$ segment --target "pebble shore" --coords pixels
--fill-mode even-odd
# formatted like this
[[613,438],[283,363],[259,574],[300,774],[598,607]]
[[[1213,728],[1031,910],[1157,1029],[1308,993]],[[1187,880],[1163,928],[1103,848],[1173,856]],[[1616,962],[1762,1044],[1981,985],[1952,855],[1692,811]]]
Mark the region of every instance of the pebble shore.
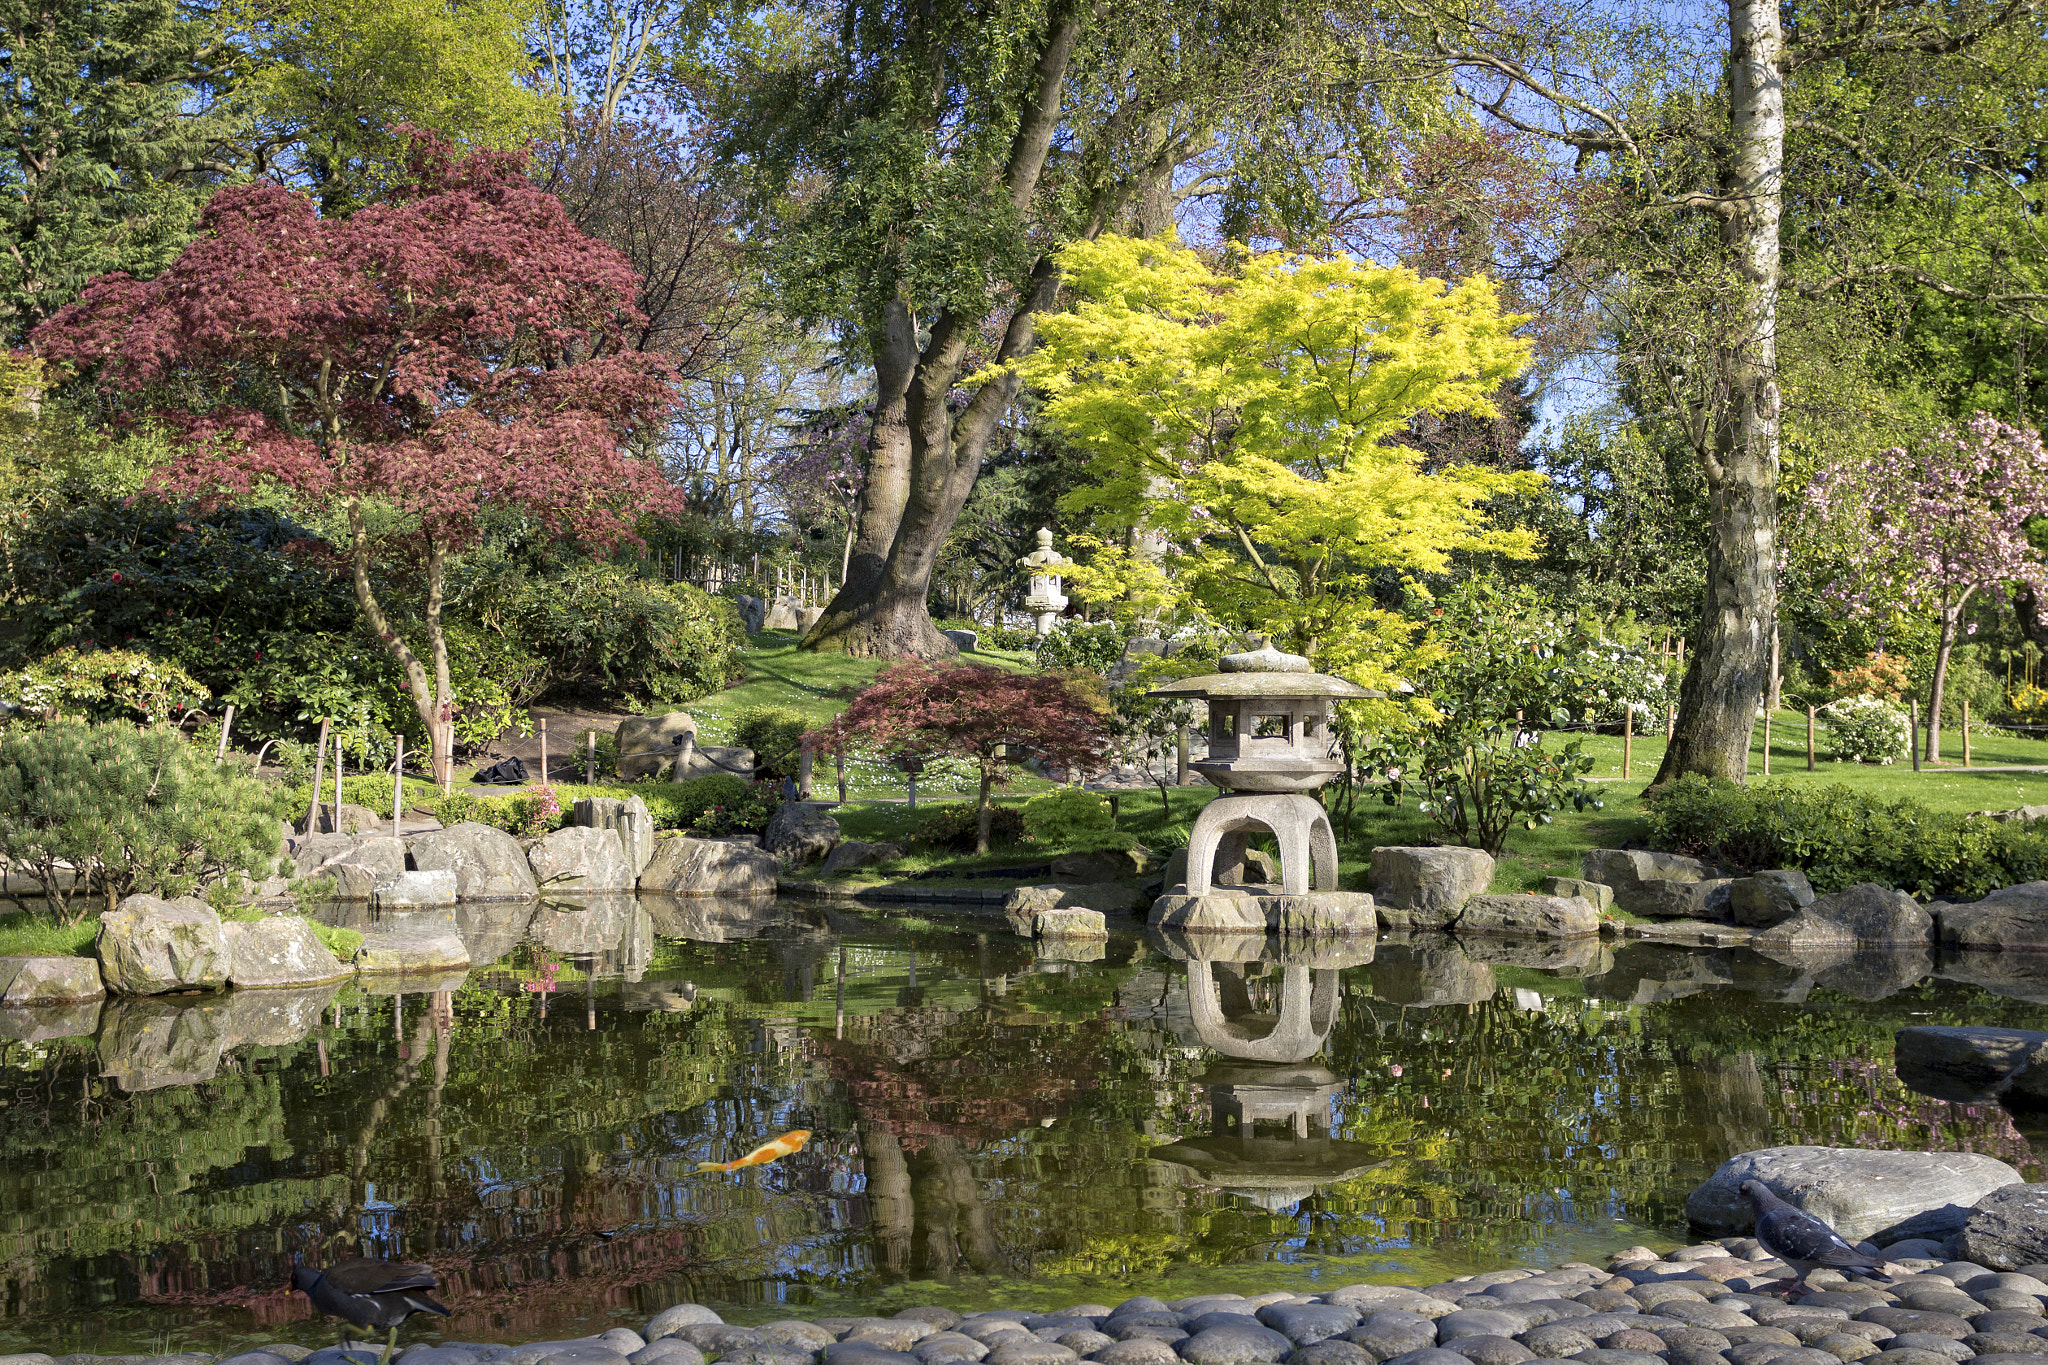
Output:
[[[1117,1305],[1084,1304],[1048,1314],[1002,1309],[963,1315],[941,1307],[913,1307],[891,1317],[829,1317],[736,1327],[701,1305],[679,1304],[656,1314],[639,1333],[623,1327],[578,1340],[510,1344],[414,1343],[392,1357],[397,1365],[988,1365],[1475,1365],[1567,1360],[1587,1365],[1945,1365],[1974,1358],[1988,1365],[2048,1365],[2048,1264],[2001,1273],[1978,1264],[1912,1257],[1890,1263],[1901,1273],[1891,1282],[1846,1281],[1832,1271],[1815,1272],[1805,1293],[1789,1295],[1792,1271],[1743,1237],[1657,1254],[1635,1247],[1600,1267],[1578,1262],[1543,1271],[1510,1268],[1427,1286],[1357,1284],[1318,1294],[1207,1295],[1170,1301],[1141,1296]],[[226,1356],[0,1355],[0,1365],[376,1365],[379,1350],[279,1346]]]

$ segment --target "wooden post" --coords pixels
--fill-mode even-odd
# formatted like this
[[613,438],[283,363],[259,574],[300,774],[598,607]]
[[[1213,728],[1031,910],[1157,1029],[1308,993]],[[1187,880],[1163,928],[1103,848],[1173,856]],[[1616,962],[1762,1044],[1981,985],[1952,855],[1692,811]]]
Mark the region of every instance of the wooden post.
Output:
[[343,802],[343,781],[345,765],[343,744],[344,740],[343,734],[338,728],[334,735],[335,762],[334,783],[334,810],[335,832],[341,832],[341,809]]
[[916,806],[916,794],[917,776],[915,772],[907,774],[907,811],[914,813]]
[[847,782],[845,753],[843,745],[835,754],[837,788],[840,805],[844,805],[847,800]]
[[594,728],[586,733],[587,742],[586,779],[588,785],[596,786],[595,777],[596,758],[595,754],[596,740],[596,733]]
[[1621,776],[1624,781],[1630,780],[1633,734],[1632,724],[1633,712],[1632,705],[1625,705],[1623,735],[1624,744],[1621,768]]
[[1665,737],[1667,746],[1672,742],[1675,736],[1675,705],[1667,704],[1667,717],[1665,731]]
[[1816,708],[1810,704],[1807,710],[1806,741],[1807,757],[1807,771],[1812,772],[1816,770],[1816,746],[1815,742]]
[[548,780],[548,738],[547,721],[545,717],[540,717],[538,723],[538,729],[540,752],[539,762],[540,766],[539,779],[544,786]]
[[686,780],[696,745],[694,732],[686,732],[681,738],[677,748],[677,755],[671,781],[679,783]]
[[1186,786],[1189,782],[1191,770],[1190,761],[1189,726],[1184,725],[1178,728],[1176,748],[1176,786]]
[[1763,716],[1762,776],[1768,776],[1770,772],[1770,758],[1771,726],[1772,716],[1770,710],[1766,709]]
[[1970,705],[1966,696],[1961,702],[1962,748],[1962,766],[1966,768],[1972,766],[1970,727]]
[[323,717],[320,724],[319,738],[316,744],[316,764],[312,787],[312,797],[307,817],[307,830],[308,834],[317,832],[317,817],[322,787],[324,783],[328,736],[330,723],[328,718]]
[[812,745],[806,741],[801,747],[799,759],[798,788],[797,794],[800,801],[808,801],[812,798],[814,762],[814,755]]
[[1771,664],[1768,703],[1768,710],[1775,711],[1781,703],[1780,631],[1778,623],[1774,621],[1771,639]]
[[393,771],[394,783],[394,791],[392,811],[393,839],[400,837],[400,827],[403,804],[403,787],[404,743],[403,734],[399,733],[395,738],[395,755]]
[[1920,733],[1920,720],[1917,698],[1908,698],[1908,705],[1910,720],[1910,743],[1913,772],[1921,772]]
[[222,722],[216,762],[224,760],[225,750],[227,746],[231,727],[235,713],[235,704],[228,704],[225,709]]

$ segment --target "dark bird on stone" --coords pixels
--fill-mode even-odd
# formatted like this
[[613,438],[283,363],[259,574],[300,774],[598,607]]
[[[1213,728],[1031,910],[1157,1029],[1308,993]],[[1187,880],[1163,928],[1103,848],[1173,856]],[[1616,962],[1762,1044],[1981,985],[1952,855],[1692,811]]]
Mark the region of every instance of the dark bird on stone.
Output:
[[428,1266],[382,1260],[355,1259],[340,1261],[321,1270],[301,1266],[292,1269],[292,1287],[305,1293],[317,1310],[365,1330],[389,1329],[381,1365],[388,1365],[400,1325],[413,1314],[425,1312],[450,1317],[450,1311],[429,1295],[437,1286],[436,1274]]
[[1793,1288],[1805,1289],[1807,1275],[1817,1269],[1832,1269],[1846,1276],[1870,1278],[1884,1273],[1884,1263],[1857,1250],[1824,1221],[1789,1204],[1760,1181],[1744,1181],[1739,1190],[1750,1199],[1756,1214],[1755,1235],[1763,1250],[1797,1270]]

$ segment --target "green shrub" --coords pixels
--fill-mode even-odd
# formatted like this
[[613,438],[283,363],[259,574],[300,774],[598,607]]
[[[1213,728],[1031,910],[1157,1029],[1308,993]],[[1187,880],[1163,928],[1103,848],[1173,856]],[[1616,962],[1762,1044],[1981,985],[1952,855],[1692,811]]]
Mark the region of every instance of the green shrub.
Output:
[[1108,797],[1079,787],[1065,787],[1031,798],[1022,808],[1022,823],[1033,840],[1055,852],[1081,852],[1133,848],[1137,842],[1134,837],[1116,830]]
[[[977,844],[977,805],[972,801],[937,805],[921,818],[913,834],[914,842],[929,848],[971,853]],[[992,804],[990,808],[990,846],[1015,845],[1024,837],[1023,813],[1016,807]]]
[[1074,621],[1061,621],[1048,634],[1034,643],[1038,664],[1043,669],[1085,669],[1100,673],[1106,672],[1123,660],[1126,644],[1123,633],[1114,622],[1089,623]]
[[[164,726],[140,733],[127,723],[90,726],[66,723],[11,737],[0,749],[0,856],[53,889],[44,911],[69,924],[94,901],[111,910],[124,895],[140,891],[179,896],[235,872],[261,879],[274,867],[279,850],[281,805],[274,793],[232,764],[215,765],[211,755]],[[75,890],[61,890],[57,877],[60,867],[78,870]]]
[[736,744],[754,751],[758,774],[780,778],[793,778],[798,775],[801,755],[798,746],[811,724],[801,713],[781,708],[756,707],[743,710],[733,719],[733,732]]
[[502,797],[490,798],[467,792],[454,792],[435,803],[436,818],[445,826],[466,822],[477,822],[520,836],[535,836],[561,826],[565,821],[565,811],[557,793],[552,787],[540,787]]
[[66,647],[0,679],[0,699],[20,709],[26,719],[52,713],[70,718],[167,724],[176,722],[187,709],[210,699],[210,690],[174,664],[141,651],[129,649],[80,650]]
[[1761,782],[1739,785],[1693,775],[1681,779],[1653,796],[1647,811],[1653,846],[1697,856],[1733,869],[1801,868],[1823,894],[1864,881],[1890,885],[1924,898],[1973,899],[1999,887],[2048,878],[2048,833],[2025,825],[1932,811],[1911,797],[1890,799],[1859,793],[1846,786]]
[[[764,830],[781,804],[780,782],[770,779],[743,784],[737,797],[722,800],[702,810],[689,825],[690,832],[705,837],[718,837],[739,833],[758,833]],[[715,776],[693,781],[715,781]]]
[[1822,748],[1832,760],[1889,764],[1908,756],[1910,741],[1910,720],[1904,708],[1894,702],[1866,696],[1843,697],[1820,708]]

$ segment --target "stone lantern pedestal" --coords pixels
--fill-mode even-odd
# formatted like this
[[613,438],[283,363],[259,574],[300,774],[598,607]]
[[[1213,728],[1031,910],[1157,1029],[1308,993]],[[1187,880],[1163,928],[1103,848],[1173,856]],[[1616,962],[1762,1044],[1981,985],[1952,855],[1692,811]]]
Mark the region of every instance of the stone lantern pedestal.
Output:
[[1042,526],[1036,534],[1036,550],[1018,560],[1018,565],[1030,573],[1029,590],[1024,605],[1033,614],[1036,634],[1040,639],[1049,634],[1056,618],[1069,604],[1069,599],[1062,591],[1063,582],[1059,569],[1072,563],[1052,548],[1052,531]]
[[[1209,705],[1209,753],[1191,767],[1224,792],[1201,812],[1190,835],[1187,881],[1156,900],[1149,922],[1186,931],[1242,933],[1267,929],[1306,934],[1368,934],[1378,929],[1371,895],[1338,890],[1338,855],[1334,832],[1319,801],[1309,795],[1343,770],[1329,754],[1330,709],[1337,700],[1385,695],[1335,677],[1313,672],[1306,660],[1265,646],[1223,659],[1221,673],[1180,680],[1155,689],[1150,695],[1204,699]],[[1270,831],[1279,845],[1282,885],[1278,890],[1241,883],[1248,834]],[[1229,874],[1219,882],[1211,874],[1219,865]]]

